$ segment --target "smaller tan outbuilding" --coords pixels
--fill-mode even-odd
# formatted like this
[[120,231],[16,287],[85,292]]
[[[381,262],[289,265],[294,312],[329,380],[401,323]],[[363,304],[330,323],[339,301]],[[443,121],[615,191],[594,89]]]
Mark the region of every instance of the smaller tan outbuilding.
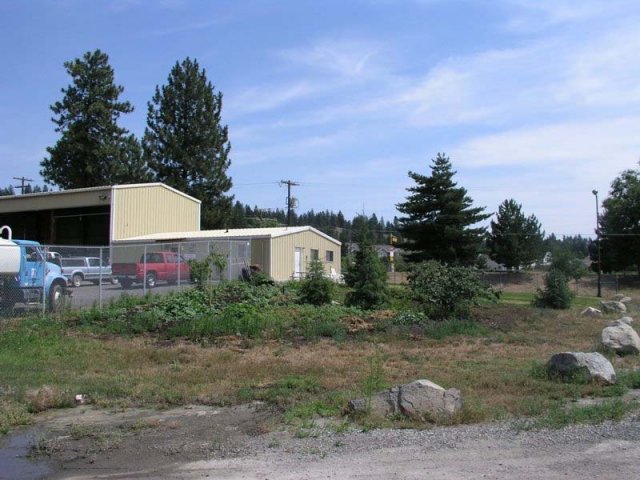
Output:
[[310,226],[295,227],[257,228],[161,233],[132,237],[115,241],[111,245],[117,250],[121,250],[124,246],[145,244],[183,242],[241,240],[249,243],[251,250],[251,265],[257,265],[266,274],[278,282],[301,278],[308,269],[312,259],[317,258],[322,261],[326,273],[336,279],[341,275],[341,242]]

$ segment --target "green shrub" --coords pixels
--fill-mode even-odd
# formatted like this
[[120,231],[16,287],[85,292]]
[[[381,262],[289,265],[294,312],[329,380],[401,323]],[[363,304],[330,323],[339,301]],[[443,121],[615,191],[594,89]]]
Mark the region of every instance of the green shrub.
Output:
[[194,259],[188,260],[192,281],[196,283],[201,288],[203,288],[213,280],[214,267],[218,269],[222,278],[222,273],[225,269],[227,264],[227,259],[225,255],[215,252],[211,252],[207,257],[202,260],[198,260]]
[[324,268],[322,262],[317,258],[311,260],[309,271],[304,279],[300,283],[299,296],[300,302],[315,305],[321,305],[331,303],[335,283],[325,276]]
[[470,317],[470,307],[477,304],[482,300],[496,301],[497,293],[489,286],[483,283],[475,272],[471,268],[456,266],[450,266],[431,260],[414,266],[408,276],[409,284],[413,298],[430,318],[437,320],[458,317]]
[[347,294],[345,300],[348,305],[366,309],[373,309],[383,306],[388,300],[387,275],[386,270],[370,242],[370,234],[365,231],[359,233],[359,249],[355,256],[355,260],[354,264],[349,266],[345,275],[345,283],[354,290]]
[[535,297],[533,301],[534,306],[541,308],[564,309],[570,308],[574,295],[571,291],[568,285],[568,281],[564,274],[559,270],[552,269],[545,277],[545,286],[544,290],[538,289]]

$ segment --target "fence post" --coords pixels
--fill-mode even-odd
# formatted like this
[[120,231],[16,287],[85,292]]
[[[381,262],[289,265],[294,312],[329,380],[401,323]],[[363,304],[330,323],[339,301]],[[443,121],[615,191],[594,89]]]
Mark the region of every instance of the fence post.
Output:
[[231,280],[231,261],[232,257],[231,255],[232,251],[231,240],[228,240],[228,244],[227,263],[227,280]]
[[100,246],[99,257],[99,308],[102,309],[103,303],[103,290],[102,292],[103,286],[103,248],[101,247]]
[[181,286],[181,266],[182,268],[181,260],[182,262],[181,253],[182,249],[181,248],[182,244],[180,241],[178,244],[178,258],[177,262],[178,268],[178,287],[180,290]]
[[46,309],[48,298],[46,294],[46,276],[47,264],[48,250],[48,246],[46,246],[41,250],[42,256],[40,260],[42,263],[41,269],[42,273],[42,317],[44,318],[46,315]]
[[143,256],[143,295],[146,295],[147,291],[146,292],[147,287],[146,283],[147,267],[147,245],[144,245]]

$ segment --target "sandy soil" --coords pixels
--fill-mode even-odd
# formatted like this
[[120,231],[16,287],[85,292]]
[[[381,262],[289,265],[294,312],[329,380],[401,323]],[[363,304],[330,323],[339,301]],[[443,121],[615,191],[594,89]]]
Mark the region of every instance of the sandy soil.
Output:
[[[85,407],[44,413],[34,428],[16,434],[14,438],[30,438],[32,458],[40,469],[34,468],[33,460],[20,470],[20,466],[3,475],[0,467],[0,478],[109,479],[138,478],[198,479],[203,478],[230,479],[423,479],[427,478],[448,479],[507,478],[545,479],[638,478],[640,470],[640,415],[633,416],[620,423],[608,423],[596,426],[577,426],[551,431],[524,431],[509,423],[435,428],[427,430],[385,430],[336,432],[336,424],[318,421],[311,429],[284,431],[273,424],[274,413],[260,403],[236,407],[218,408],[203,406],[183,407],[159,412],[139,409],[112,412]],[[12,441],[10,436],[4,443],[4,448]]]

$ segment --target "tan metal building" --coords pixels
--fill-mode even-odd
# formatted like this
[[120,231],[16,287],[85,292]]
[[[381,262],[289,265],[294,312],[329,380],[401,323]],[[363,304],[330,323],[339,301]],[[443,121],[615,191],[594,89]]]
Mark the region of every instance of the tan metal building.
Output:
[[312,258],[321,259],[327,274],[337,279],[341,273],[341,242],[310,226],[295,227],[259,228],[177,232],[142,235],[113,241],[114,256],[118,256],[119,251],[133,251],[133,245],[166,244],[177,242],[189,242],[192,246],[201,241],[210,241],[239,240],[246,241],[251,250],[251,264],[259,266],[262,271],[277,281],[284,281],[302,277],[307,270]]
[[0,225],[11,225],[14,238],[37,240],[44,244],[67,245],[107,245],[124,238],[153,233],[198,230],[200,226],[200,201],[162,183],[150,183],[86,188],[0,197]]

